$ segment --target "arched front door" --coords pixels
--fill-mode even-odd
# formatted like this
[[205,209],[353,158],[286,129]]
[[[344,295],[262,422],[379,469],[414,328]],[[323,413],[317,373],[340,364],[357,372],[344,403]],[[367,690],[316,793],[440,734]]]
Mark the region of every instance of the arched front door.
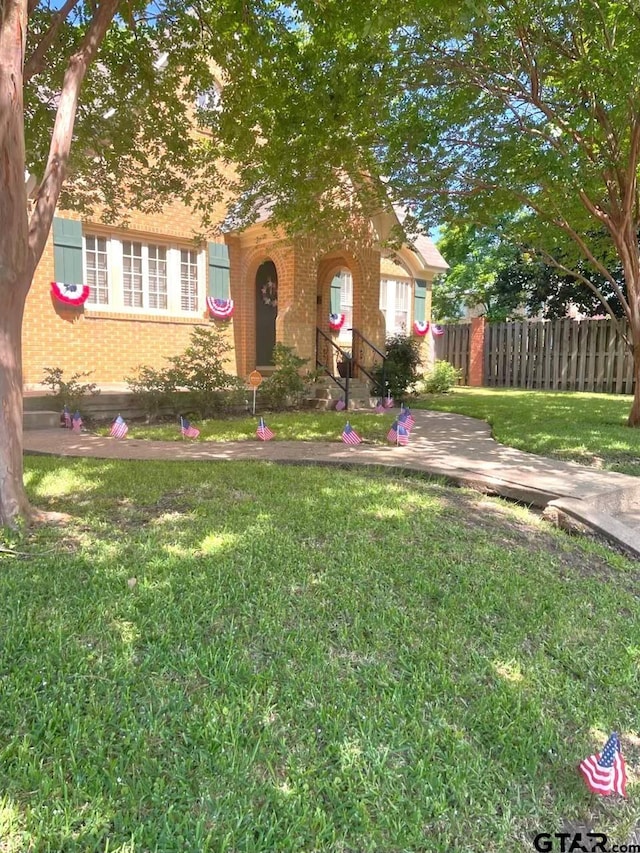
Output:
[[268,366],[273,364],[273,351],[276,339],[277,293],[277,275],[275,266],[272,261],[266,261],[258,269],[256,275],[256,366]]

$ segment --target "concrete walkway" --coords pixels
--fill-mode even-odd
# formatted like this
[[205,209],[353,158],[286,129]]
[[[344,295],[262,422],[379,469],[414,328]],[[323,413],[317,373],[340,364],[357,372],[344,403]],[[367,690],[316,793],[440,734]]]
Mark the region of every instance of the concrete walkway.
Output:
[[336,442],[275,441],[263,443],[257,440],[230,442],[120,440],[83,433],[79,435],[60,428],[24,431],[24,452],[65,456],[136,460],[210,461],[255,460],[295,464],[370,465],[443,476],[459,484],[522,501],[544,509],[561,524],[571,518],[595,531],[640,558],[640,479],[549,459],[502,446],[492,438],[490,428],[485,422],[455,414],[412,410],[416,421],[407,447],[380,446],[364,443],[355,447]]

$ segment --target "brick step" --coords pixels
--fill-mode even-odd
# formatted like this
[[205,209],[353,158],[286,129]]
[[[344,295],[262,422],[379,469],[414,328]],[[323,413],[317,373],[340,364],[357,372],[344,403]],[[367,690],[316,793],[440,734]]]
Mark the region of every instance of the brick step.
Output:
[[41,410],[29,410],[23,412],[23,429],[27,430],[48,429],[60,426],[60,412]]

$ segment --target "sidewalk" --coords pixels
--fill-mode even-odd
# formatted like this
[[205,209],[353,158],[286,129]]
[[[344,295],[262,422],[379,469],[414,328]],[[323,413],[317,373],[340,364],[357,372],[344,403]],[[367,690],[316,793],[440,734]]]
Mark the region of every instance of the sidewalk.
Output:
[[293,464],[370,465],[443,476],[456,483],[521,501],[545,509],[560,521],[567,516],[592,529],[640,558],[640,479],[549,459],[502,446],[491,437],[490,427],[484,422],[455,414],[412,410],[416,421],[408,447],[370,445],[348,446],[340,442],[304,442],[300,441],[180,442],[115,439],[57,429],[24,431],[24,453],[131,460],[215,461],[258,460]]

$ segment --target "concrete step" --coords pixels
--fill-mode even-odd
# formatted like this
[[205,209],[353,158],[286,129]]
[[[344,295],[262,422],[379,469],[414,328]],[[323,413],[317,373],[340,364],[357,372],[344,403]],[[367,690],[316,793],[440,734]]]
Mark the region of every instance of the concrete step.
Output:
[[49,429],[60,426],[60,412],[41,410],[23,411],[23,430]]

